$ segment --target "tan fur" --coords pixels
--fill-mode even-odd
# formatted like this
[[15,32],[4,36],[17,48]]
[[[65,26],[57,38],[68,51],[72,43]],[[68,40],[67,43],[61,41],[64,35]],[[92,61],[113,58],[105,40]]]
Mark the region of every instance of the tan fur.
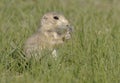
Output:
[[32,56],[40,56],[38,55],[33,54],[35,53],[39,53],[44,49],[54,50],[57,45],[60,45],[66,41],[64,40],[67,40],[71,38],[71,34],[72,28],[69,23],[67,19],[61,14],[55,12],[51,12],[46,14],[42,17],[41,22],[41,26],[35,34],[28,38],[26,42],[24,47],[25,53],[26,56],[30,58]]

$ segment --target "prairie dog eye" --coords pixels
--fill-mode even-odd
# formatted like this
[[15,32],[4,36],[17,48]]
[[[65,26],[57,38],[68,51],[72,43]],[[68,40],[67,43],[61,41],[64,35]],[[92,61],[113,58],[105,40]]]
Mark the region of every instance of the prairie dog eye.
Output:
[[52,17],[56,20],[59,20],[59,17],[57,16]]

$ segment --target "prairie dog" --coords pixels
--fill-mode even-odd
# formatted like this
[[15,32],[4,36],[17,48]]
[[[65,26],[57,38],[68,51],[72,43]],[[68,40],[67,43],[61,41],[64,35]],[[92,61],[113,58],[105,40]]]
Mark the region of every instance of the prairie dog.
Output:
[[[71,33],[73,28],[68,21],[62,14],[55,12],[48,12],[50,13],[46,13],[42,18],[41,21],[40,25],[41,23],[41,25],[36,33],[34,34],[30,37],[29,37],[25,43],[24,47],[25,55],[26,57],[31,58],[31,56],[35,57],[37,57],[35,58],[40,57],[39,53],[43,50],[46,49],[48,49],[54,52],[52,54],[56,56],[56,52],[55,47],[64,43],[65,41],[70,39],[71,37]],[[38,53],[37,55],[35,54]]]

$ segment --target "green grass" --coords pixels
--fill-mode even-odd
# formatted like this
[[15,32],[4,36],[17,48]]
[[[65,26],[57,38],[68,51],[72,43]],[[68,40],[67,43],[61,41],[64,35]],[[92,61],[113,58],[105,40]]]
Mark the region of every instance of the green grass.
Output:
[[[120,9],[119,0],[1,0],[0,3],[0,83],[120,83],[120,22]],[[36,62],[33,60],[31,60],[30,68],[23,59],[22,49],[25,41],[30,35],[36,31],[40,23],[40,19],[43,14],[51,11],[57,11],[63,13],[70,21],[74,28],[73,38],[63,46],[58,49],[59,58],[56,60],[48,56],[44,57],[41,61]]]

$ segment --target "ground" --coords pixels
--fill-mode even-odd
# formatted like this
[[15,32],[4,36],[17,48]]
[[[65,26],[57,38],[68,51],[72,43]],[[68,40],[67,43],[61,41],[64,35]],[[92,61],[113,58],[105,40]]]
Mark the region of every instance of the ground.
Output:
[[[120,81],[120,22],[120,9],[119,0],[1,0],[0,3],[0,83],[119,83]],[[52,11],[56,11],[60,12],[65,15],[74,27],[74,31],[72,39],[57,50],[59,50],[59,55],[57,61],[49,56],[50,54],[45,51],[44,54],[47,55],[37,62],[31,59],[30,65],[26,65],[24,58],[23,46],[26,39],[38,29],[40,23],[41,16],[47,12],[51,12]]]

